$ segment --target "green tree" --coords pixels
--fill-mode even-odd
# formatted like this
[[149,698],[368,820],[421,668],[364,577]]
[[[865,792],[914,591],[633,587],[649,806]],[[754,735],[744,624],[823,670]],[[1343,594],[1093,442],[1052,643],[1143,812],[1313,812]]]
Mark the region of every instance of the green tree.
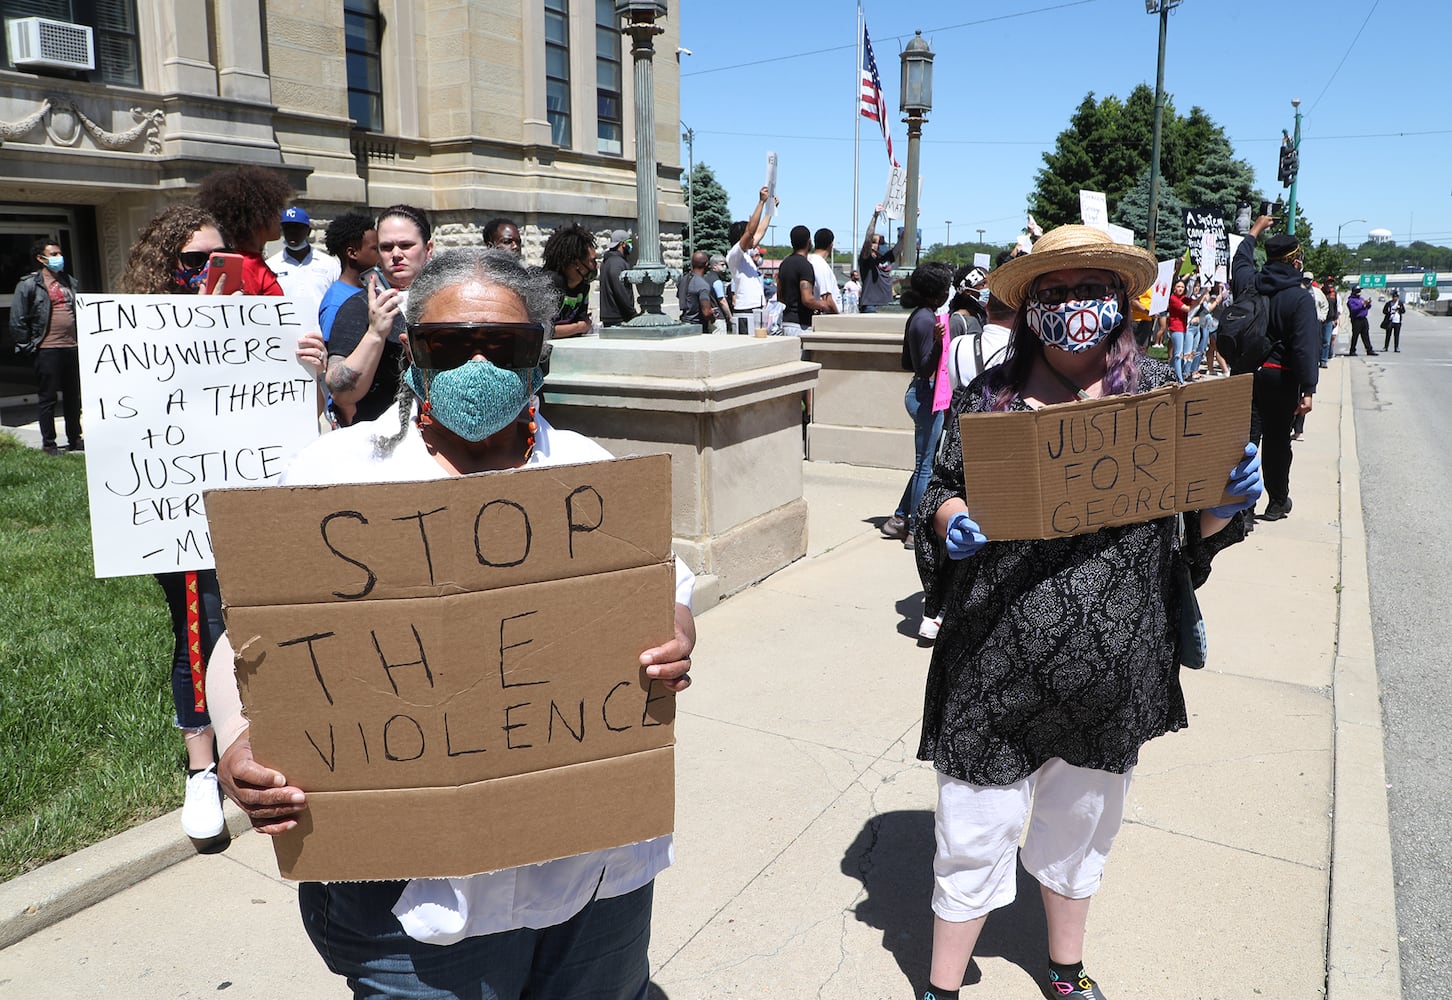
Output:
[[1171,181],[1183,200],[1192,208],[1214,209],[1229,222],[1234,219],[1238,207],[1241,203],[1256,205],[1263,197],[1254,185],[1254,172],[1247,161],[1235,158],[1231,144],[1221,128],[1208,118],[1200,108],[1194,107],[1189,116],[1177,124],[1176,144],[1180,146],[1181,163],[1177,168],[1180,174]]
[[[1173,186],[1163,181],[1160,183],[1156,241],[1156,255],[1161,259],[1182,255],[1186,247],[1184,228],[1184,216],[1186,205]],[[1116,206],[1111,209],[1110,218],[1117,224],[1132,229],[1138,234],[1147,233],[1149,225],[1150,173],[1149,166],[1144,166],[1135,184],[1126,191]]]
[[694,249],[713,254],[725,254],[728,247],[728,233],[731,220],[729,210],[729,197],[723,186],[717,181],[711,168],[703,162],[698,162],[689,176],[693,206]]
[[1339,283],[1342,276],[1359,271],[1359,266],[1352,253],[1344,247],[1333,245],[1323,238],[1318,245],[1304,252],[1304,256],[1306,269],[1312,271],[1318,278],[1328,274],[1334,275]]

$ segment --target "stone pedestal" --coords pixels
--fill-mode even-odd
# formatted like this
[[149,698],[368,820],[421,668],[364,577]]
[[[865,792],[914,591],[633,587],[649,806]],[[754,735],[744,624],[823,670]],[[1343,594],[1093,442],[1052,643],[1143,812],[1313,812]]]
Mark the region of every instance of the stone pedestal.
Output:
[[818,365],[802,361],[797,339],[699,335],[661,340],[612,340],[580,337],[555,343],[542,409],[553,425],[586,434],[618,455],[668,452],[672,459],[674,544],[676,553],[698,574],[695,604],[699,611],[769,575],[806,554],[807,515],[802,486],[802,395],[816,384]]
[[914,427],[903,405],[911,374],[900,365],[905,313],[874,314],[824,315],[815,317],[812,329],[801,334],[803,359],[821,364],[814,400],[812,422],[808,428],[808,460],[911,471],[915,459]]

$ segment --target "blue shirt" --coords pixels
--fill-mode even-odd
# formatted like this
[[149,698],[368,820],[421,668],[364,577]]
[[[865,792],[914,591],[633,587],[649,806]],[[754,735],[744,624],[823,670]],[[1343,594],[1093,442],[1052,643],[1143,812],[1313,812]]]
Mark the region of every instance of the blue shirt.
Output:
[[332,326],[339,308],[353,295],[362,293],[364,289],[350,285],[340,280],[334,282],[326,291],[320,303],[319,316],[320,331],[325,342],[329,340]]

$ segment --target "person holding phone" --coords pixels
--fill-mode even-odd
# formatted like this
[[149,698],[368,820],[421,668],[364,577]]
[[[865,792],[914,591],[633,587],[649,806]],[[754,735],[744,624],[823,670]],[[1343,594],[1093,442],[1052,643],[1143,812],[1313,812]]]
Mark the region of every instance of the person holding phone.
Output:
[[405,355],[401,339],[408,290],[433,251],[430,222],[425,210],[401,203],[385,209],[378,217],[377,230],[380,275],[363,272],[364,293],[348,299],[338,308],[328,340],[327,389],[332,398],[333,413],[341,425],[377,418],[391,406],[398,390]]
[[272,295],[282,296],[286,293],[261,254],[267,243],[281,238],[282,212],[292,195],[292,188],[281,173],[264,168],[245,166],[215,172],[204,178],[198,190],[197,201],[200,208],[216,220],[231,252],[241,256],[240,289],[230,280],[223,285],[209,283],[206,287],[221,294]]

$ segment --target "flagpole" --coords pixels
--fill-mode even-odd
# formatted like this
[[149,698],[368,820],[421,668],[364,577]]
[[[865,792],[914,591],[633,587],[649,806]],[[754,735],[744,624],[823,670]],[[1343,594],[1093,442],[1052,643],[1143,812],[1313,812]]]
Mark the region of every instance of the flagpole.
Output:
[[[863,37],[863,14],[860,0],[857,5],[856,58],[854,69],[854,102],[853,109],[854,131],[854,158],[853,195],[851,215],[852,225],[852,237],[851,252],[854,265],[860,244],[858,240],[858,225],[860,201],[860,130],[862,97]],[[852,268],[849,264],[849,278]]]

